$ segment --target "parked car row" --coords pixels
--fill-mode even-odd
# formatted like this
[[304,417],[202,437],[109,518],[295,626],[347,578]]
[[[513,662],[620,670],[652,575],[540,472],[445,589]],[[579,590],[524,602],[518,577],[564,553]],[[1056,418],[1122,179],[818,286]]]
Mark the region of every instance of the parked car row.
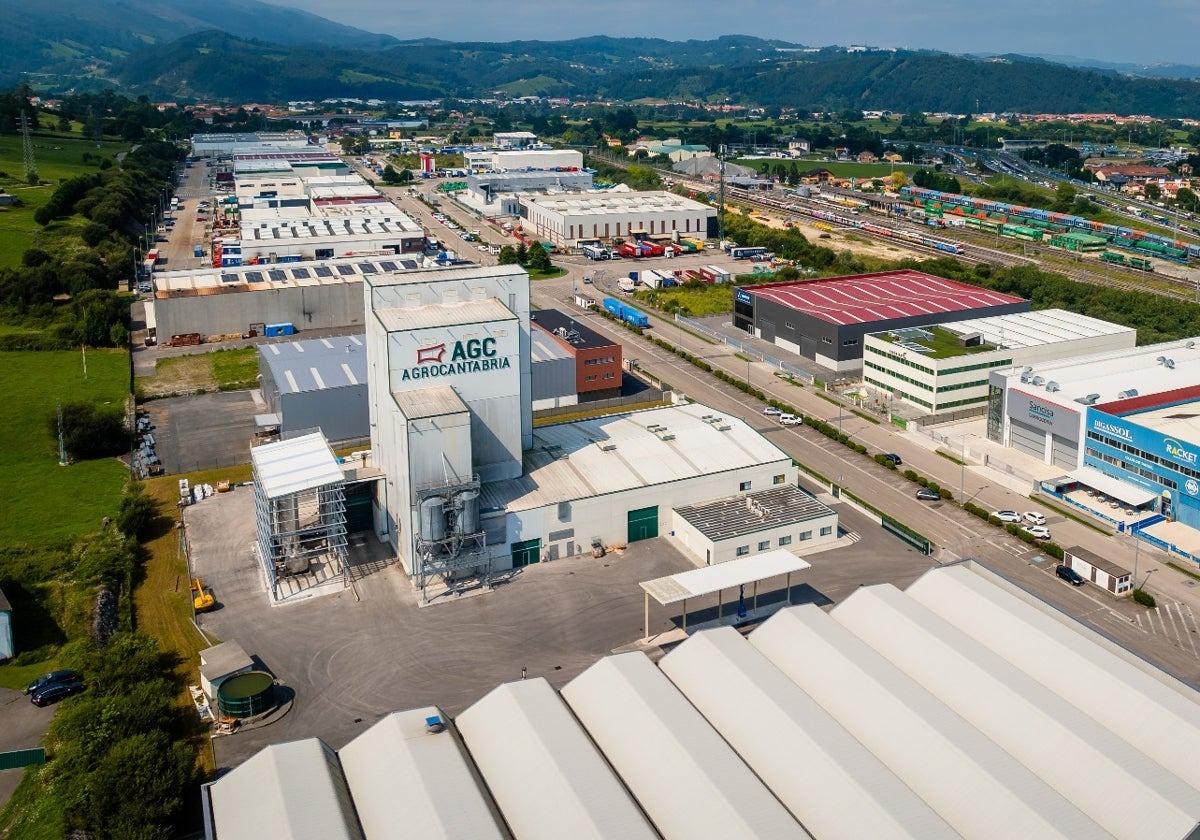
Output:
[[155,427],[148,413],[143,410],[138,410],[135,425],[135,435],[137,439],[137,444],[132,457],[132,468],[137,477],[143,479],[149,476],[162,475],[163,468],[156,452],[156,443],[153,431]]
[[59,670],[44,674],[36,679],[23,690],[30,697],[30,701],[36,706],[42,707],[86,690],[82,675],[72,670]]

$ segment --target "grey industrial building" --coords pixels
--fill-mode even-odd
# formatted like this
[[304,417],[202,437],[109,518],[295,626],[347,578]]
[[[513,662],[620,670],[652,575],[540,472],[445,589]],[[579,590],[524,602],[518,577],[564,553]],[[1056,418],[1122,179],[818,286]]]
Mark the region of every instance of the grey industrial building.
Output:
[[735,289],[733,324],[738,328],[837,372],[862,368],[864,336],[870,333],[940,324],[946,322],[1029,311],[1030,302],[1014,296],[909,269],[811,280],[742,286]]
[[260,425],[276,425],[283,440],[320,428],[327,440],[337,442],[369,438],[369,411],[367,387],[367,363],[365,343],[361,335],[273,343],[260,346],[258,352],[261,389],[268,413],[260,416]]
[[197,333],[208,335],[246,332],[254,324],[291,323],[299,330],[364,326],[363,275],[401,272],[420,268],[422,260],[413,258],[349,257],[328,260],[160,272],[154,274],[155,298],[146,304],[148,326],[155,326],[161,344],[174,335]]
[[483,204],[491,204],[498,195],[505,193],[590,190],[593,186],[593,177],[591,172],[582,170],[568,171],[546,170],[512,170],[500,172],[487,172],[471,174],[467,179],[469,189]]
[[532,406],[534,411],[578,404],[576,384],[576,362],[574,353],[544,329],[539,329],[531,324],[530,341],[532,378],[531,382]]

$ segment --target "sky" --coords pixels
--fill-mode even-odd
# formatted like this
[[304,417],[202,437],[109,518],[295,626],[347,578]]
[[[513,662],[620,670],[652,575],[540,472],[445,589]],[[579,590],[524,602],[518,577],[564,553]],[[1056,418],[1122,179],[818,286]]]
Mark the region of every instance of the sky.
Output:
[[276,4],[300,8],[343,23],[404,38],[435,37],[450,40],[551,40],[597,35],[662,37],[673,40],[705,39],[724,34],[744,34],[783,39],[812,46],[862,44],[883,47],[931,48],[952,52],[1011,52],[1082,57],[1107,61],[1145,63],[1200,63],[1194,44],[1200,25],[1200,0],[884,0],[695,0],[667,5],[617,0],[460,0],[444,7],[424,0],[268,0]]

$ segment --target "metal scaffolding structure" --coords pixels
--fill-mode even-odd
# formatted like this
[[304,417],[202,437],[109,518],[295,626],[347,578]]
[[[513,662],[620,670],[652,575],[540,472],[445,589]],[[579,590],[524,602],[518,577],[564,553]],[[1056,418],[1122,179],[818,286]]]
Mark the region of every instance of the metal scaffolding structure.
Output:
[[486,550],[486,538],[479,519],[479,502],[480,482],[477,475],[469,481],[447,483],[419,488],[415,497],[419,525],[416,543],[417,554],[414,564],[414,579],[424,598],[427,585],[432,578],[439,577],[448,583],[466,571],[485,579],[490,570],[490,556]]
[[273,595],[277,598],[280,578],[306,574],[315,567],[328,566],[347,580],[347,558],[345,482],[342,472],[323,437],[317,434],[255,448],[252,452],[257,551]]

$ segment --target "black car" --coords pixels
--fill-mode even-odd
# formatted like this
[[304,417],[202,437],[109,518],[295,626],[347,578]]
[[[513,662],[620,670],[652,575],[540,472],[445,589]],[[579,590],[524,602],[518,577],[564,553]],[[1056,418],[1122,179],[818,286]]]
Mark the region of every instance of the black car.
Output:
[[903,464],[901,457],[895,453],[884,453],[883,458],[890,462],[895,466],[899,466]]
[[27,686],[24,690],[24,694],[32,694],[53,684],[65,682],[82,682],[82,675],[75,671],[66,669],[49,672],[40,676]]
[[921,488],[916,491],[916,498],[921,501],[938,501],[942,498],[938,492],[925,488]]
[[43,707],[83,691],[85,687],[82,678],[51,683],[30,693],[30,700],[36,706]]
[[1079,573],[1067,566],[1063,565],[1056,566],[1056,575],[1060,578],[1074,586],[1082,586],[1086,581]]

